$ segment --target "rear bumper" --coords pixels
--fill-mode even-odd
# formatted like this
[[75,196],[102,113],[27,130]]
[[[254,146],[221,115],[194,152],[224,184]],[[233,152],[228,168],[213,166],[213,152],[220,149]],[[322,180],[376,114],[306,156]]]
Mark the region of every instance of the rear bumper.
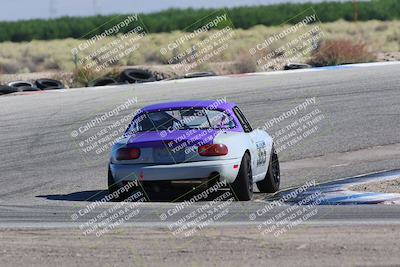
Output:
[[[235,179],[238,173],[241,161],[240,157],[239,159],[235,159],[212,161],[208,161],[190,162],[174,164],[164,165],[136,164],[110,164],[110,168],[115,182],[119,183],[123,181],[132,181],[136,180],[149,181],[166,181],[181,180],[202,179],[207,178],[214,173],[218,173],[221,181],[223,180],[231,184]],[[238,167],[234,169],[234,165],[238,165]]]

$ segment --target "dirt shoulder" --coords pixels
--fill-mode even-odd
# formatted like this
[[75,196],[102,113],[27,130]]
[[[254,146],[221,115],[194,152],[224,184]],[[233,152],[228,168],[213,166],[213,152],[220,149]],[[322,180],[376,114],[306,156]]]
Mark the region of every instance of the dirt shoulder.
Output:
[[384,182],[379,182],[364,184],[353,186],[349,188],[350,190],[357,191],[373,192],[384,193],[400,193],[400,178],[397,179]]
[[3,266],[23,266],[27,265],[36,266],[95,266],[120,266],[124,265],[143,266],[266,266],[271,264],[275,266],[364,266],[368,265],[379,266],[397,265],[400,261],[400,250],[398,243],[400,236],[400,225],[360,226],[321,226],[301,225],[278,237],[272,235],[262,236],[256,227],[244,227],[212,228],[204,230],[189,238],[176,238],[164,229],[124,228],[100,237],[91,236],[86,238],[79,230],[66,230],[62,229],[46,230],[0,230],[0,260]]

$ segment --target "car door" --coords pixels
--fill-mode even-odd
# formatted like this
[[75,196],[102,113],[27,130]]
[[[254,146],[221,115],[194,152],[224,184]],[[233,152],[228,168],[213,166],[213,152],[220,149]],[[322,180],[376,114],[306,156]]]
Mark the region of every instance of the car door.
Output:
[[250,141],[250,148],[253,177],[255,181],[262,179],[266,172],[267,168],[269,153],[268,154],[270,143],[269,145],[268,135],[264,131],[257,129],[253,129],[241,110],[237,106],[232,109],[234,113],[238,119],[245,133],[248,137]]

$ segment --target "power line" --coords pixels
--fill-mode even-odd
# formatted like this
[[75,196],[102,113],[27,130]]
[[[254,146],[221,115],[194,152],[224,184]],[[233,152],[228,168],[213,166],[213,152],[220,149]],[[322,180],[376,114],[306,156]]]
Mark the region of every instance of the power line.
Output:
[[101,13],[101,8],[98,2],[98,0],[94,0],[92,1],[93,7],[93,11],[94,15],[102,14]]
[[49,18],[53,18],[57,16],[58,11],[57,8],[57,4],[56,0],[50,0],[49,3]]

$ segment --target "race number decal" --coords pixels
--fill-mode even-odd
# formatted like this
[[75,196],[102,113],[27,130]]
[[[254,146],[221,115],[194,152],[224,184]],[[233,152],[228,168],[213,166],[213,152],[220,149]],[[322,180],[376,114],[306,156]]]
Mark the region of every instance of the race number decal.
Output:
[[257,166],[264,165],[266,164],[267,156],[266,149],[266,145],[264,141],[261,141],[256,143],[257,151]]

